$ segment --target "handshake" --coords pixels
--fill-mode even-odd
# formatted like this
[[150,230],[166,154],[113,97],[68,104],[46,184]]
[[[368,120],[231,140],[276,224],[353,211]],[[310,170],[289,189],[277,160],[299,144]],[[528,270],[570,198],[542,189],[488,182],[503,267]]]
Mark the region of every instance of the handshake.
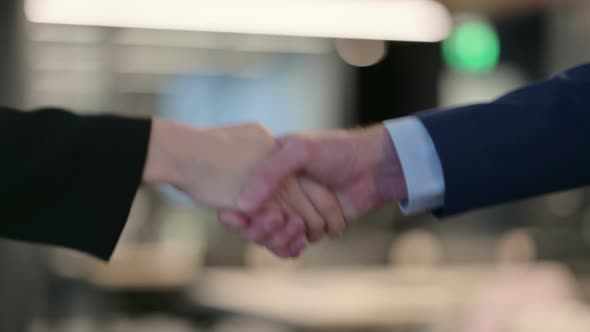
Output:
[[186,193],[196,202],[219,210],[219,219],[222,224],[241,233],[246,238],[266,247],[279,257],[298,257],[308,244],[320,240],[323,236],[339,237],[350,222],[383,204],[405,200],[407,196],[406,184],[396,150],[386,129],[381,125],[356,130],[335,130],[312,134],[298,134],[275,138],[262,126],[254,124],[202,129],[193,129],[165,119],[154,119],[143,179],[147,184],[169,184]]

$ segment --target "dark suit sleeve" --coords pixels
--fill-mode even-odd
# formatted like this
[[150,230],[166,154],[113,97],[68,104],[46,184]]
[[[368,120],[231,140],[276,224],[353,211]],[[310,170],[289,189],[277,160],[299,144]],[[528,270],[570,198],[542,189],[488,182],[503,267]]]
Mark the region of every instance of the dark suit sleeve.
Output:
[[48,109],[32,112],[22,112],[14,109],[0,108],[0,236],[11,239],[43,243],[73,248],[104,259],[109,259],[127,219],[131,204],[140,182],[146,157],[151,125],[150,120],[130,119],[112,116],[79,116],[59,109]]
[[537,195],[589,185],[590,181],[590,63],[567,71],[548,80],[516,91],[490,103],[420,114],[419,116],[432,138],[441,161],[445,180],[445,203],[443,208],[434,214],[446,216],[501,203],[513,201]]

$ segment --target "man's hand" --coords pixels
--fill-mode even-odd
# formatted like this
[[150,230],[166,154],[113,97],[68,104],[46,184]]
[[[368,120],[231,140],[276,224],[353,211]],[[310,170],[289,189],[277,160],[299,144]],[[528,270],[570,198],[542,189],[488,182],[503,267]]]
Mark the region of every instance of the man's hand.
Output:
[[[334,131],[311,135],[293,135],[280,139],[279,146],[266,161],[256,168],[244,186],[238,205],[241,210],[252,213],[262,208],[288,178],[296,174],[306,177],[326,187],[334,193],[337,198],[339,205],[332,202],[313,201],[315,206],[322,206],[321,211],[336,211],[340,205],[346,220],[353,220],[386,203],[407,199],[407,190],[401,165],[394,146],[385,128],[379,125],[366,129]],[[308,237],[313,241],[323,236],[324,230],[308,226]],[[228,218],[245,218],[235,211],[225,210],[220,216],[222,223]],[[255,218],[248,223],[258,223]],[[332,230],[331,233],[337,233],[342,230]]]
[[[241,188],[256,166],[276,148],[276,141],[266,129],[256,124],[250,124],[199,130],[187,127],[172,121],[161,119],[154,119],[152,126],[152,132],[144,174],[144,182],[155,184],[170,184],[189,195],[195,202],[216,208],[238,208],[237,203]],[[224,224],[241,230],[244,235],[250,239],[271,248],[277,255],[290,257],[298,255],[305,246],[305,226],[303,221],[325,228],[326,221],[322,215],[330,215],[332,225],[339,224],[344,228],[344,218],[341,214],[318,211],[307,197],[322,197],[327,200],[337,201],[328,190],[317,184],[292,176],[285,178],[275,196],[266,200],[255,213],[244,215],[260,221],[254,225],[247,225],[240,220],[230,219]]]

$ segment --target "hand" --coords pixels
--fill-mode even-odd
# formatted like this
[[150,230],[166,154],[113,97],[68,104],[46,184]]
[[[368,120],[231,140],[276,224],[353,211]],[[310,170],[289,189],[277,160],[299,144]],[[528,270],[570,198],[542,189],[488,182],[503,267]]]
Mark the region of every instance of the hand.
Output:
[[[279,146],[266,161],[258,166],[244,186],[238,205],[241,210],[252,213],[260,209],[273,196],[288,177],[299,174],[325,186],[334,193],[339,204],[329,202],[314,201],[316,207],[327,203],[321,211],[335,211],[339,205],[346,220],[352,220],[361,216],[385,203],[407,199],[407,190],[401,165],[394,146],[385,128],[379,125],[367,129],[334,131],[311,135],[295,135],[285,137],[279,140]],[[220,216],[223,222],[225,218],[245,218],[236,211],[226,210]],[[320,230],[310,236],[313,241],[322,235]],[[336,233],[342,230],[335,229],[329,232]],[[250,223],[257,223],[257,220],[250,220]]]
[[[237,208],[237,199],[246,178],[258,164],[272,152],[276,146],[276,141],[268,131],[259,125],[251,124],[200,130],[187,127],[172,121],[161,119],[154,119],[144,175],[144,183],[164,183],[172,185],[189,195],[196,202],[218,208]],[[324,219],[307,198],[320,196],[336,201],[326,189],[310,181],[304,181],[291,177],[285,181],[274,199],[269,199],[262,205],[259,213],[247,216],[262,221],[252,228],[240,222],[232,224],[233,228],[238,228],[250,239],[267,246],[280,256],[291,256],[298,255],[305,245],[305,227],[301,215],[307,222],[324,226]],[[341,215],[337,217],[343,226],[345,218]]]
[[235,208],[240,188],[246,177],[257,163],[265,157],[275,146],[275,141],[269,133],[262,127],[254,124],[206,129],[194,129],[169,120],[155,119],[152,126],[152,131],[144,176],[144,181],[150,183],[164,183],[172,185],[189,195],[195,202],[214,207],[231,207]]
[[[290,177],[282,186],[281,190],[275,194],[274,202],[279,201],[280,209],[276,208],[276,202],[269,205],[274,208],[270,212],[268,203],[262,212],[248,214],[232,210],[221,210],[219,216],[220,222],[229,228],[240,232],[245,237],[265,246],[280,257],[297,257],[306,246],[308,240],[314,241],[320,239],[327,231],[331,237],[338,237],[344,231],[346,224],[336,198],[324,187],[303,177],[297,179]],[[277,210],[288,211],[287,216],[283,217]],[[294,241],[294,234],[299,237]]]

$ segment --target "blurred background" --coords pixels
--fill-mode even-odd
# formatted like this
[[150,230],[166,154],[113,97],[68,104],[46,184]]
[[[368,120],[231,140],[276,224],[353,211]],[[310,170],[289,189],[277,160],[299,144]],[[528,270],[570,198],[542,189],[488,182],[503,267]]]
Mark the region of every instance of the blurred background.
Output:
[[[117,0],[3,0],[0,4],[0,74],[0,103],[28,109],[56,105],[77,112],[169,117],[197,127],[249,121],[259,121],[276,133],[365,125],[427,109],[489,100],[513,89],[590,59],[590,2],[583,0],[471,1],[381,0],[249,1]],[[74,252],[7,241],[0,241],[0,332],[116,332],[125,331],[190,332],[408,331],[467,332],[590,331],[590,196],[586,190],[565,192],[439,221],[430,216],[402,217],[397,206],[387,207],[357,222],[339,241],[326,241],[306,252],[300,260],[282,262],[217,225],[214,212],[191,205],[186,198],[169,188],[142,188],[137,195],[127,227],[109,265]]]

